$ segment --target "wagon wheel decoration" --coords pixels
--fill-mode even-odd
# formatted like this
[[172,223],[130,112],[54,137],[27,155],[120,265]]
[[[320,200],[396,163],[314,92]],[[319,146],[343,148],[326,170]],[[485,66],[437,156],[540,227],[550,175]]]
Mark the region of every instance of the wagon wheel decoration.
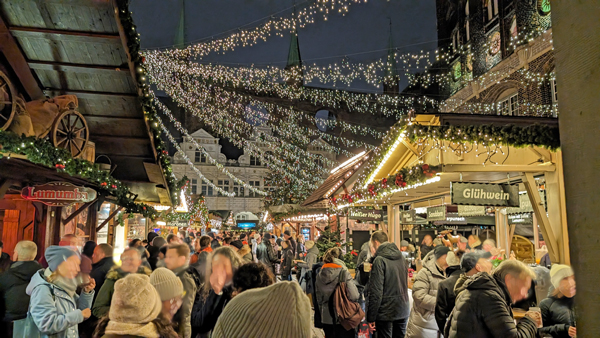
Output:
[[8,78],[4,73],[0,71],[0,130],[6,130],[10,124],[15,114],[16,109],[17,105],[16,101],[17,99],[16,93],[10,82]]
[[89,130],[86,122],[83,116],[78,112],[74,110],[67,110],[59,115],[55,120],[52,130],[52,140],[54,147],[61,148],[68,150],[74,158],[80,155],[83,151],[89,139]]

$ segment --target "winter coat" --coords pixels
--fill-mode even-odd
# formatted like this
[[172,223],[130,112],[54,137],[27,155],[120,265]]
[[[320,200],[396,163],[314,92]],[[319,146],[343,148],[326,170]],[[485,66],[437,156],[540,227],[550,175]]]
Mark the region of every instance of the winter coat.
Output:
[[195,302],[192,310],[191,321],[191,325],[198,333],[203,334],[213,330],[219,317],[227,303],[231,300],[231,295],[232,291],[231,288],[224,288],[221,295],[217,295],[212,289],[206,298],[200,297],[199,301]]
[[106,276],[108,273],[115,265],[114,261],[112,256],[110,257],[106,257],[96,263],[92,265],[92,270],[89,276],[94,279],[96,284],[95,289],[96,295],[98,295],[102,286],[105,282]]
[[250,247],[248,245],[244,245],[238,252],[238,254],[242,259],[244,264],[245,263],[249,263],[253,261],[253,259]]
[[180,337],[187,338],[191,337],[191,315],[197,291],[198,291],[196,283],[193,277],[188,270],[188,265],[183,266],[173,270],[173,271],[181,280],[185,294],[183,297],[183,301],[181,306],[173,318],[173,322],[178,323],[178,333]]
[[292,267],[294,256],[294,254],[290,247],[285,249],[282,249],[282,258],[281,265],[282,263],[281,272],[282,277],[286,277],[291,275]]
[[540,333],[548,334],[555,338],[569,338],[568,331],[571,326],[575,326],[574,303],[573,298],[562,297],[560,298],[552,296],[541,301],[539,305],[542,315],[542,319],[544,327],[539,329]]
[[316,278],[315,289],[317,303],[318,301],[321,318],[321,322],[324,324],[337,324],[334,304],[330,304],[331,297],[340,281],[346,282],[348,298],[352,301],[358,301],[359,295],[357,288],[349,272],[341,265],[333,263],[329,263],[323,265],[319,273]]
[[423,267],[416,275],[412,290],[413,303],[407,327],[406,338],[437,338],[438,334],[438,329],[435,316],[436,299],[439,283],[447,277],[437,268],[435,254],[431,252],[423,259]]
[[274,264],[279,262],[277,258],[277,254],[274,249],[270,242],[266,241],[259,244],[257,248],[257,257],[258,261],[264,264],[274,273]]
[[455,285],[459,278],[465,272],[459,266],[455,267],[450,267],[447,269],[448,277],[444,280],[439,282],[436,299],[435,312],[435,317],[438,327],[439,332],[444,332],[445,325],[448,317],[453,309],[455,304],[456,296],[454,292]]
[[387,242],[381,244],[377,250],[373,260],[369,281],[366,287],[368,296],[367,303],[368,304],[366,313],[368,322],[383,321],[393,321],[408,318],[410,309],[408,295],[408,286],[407,281],[408,275],[407,264],[402,254],[394,243]]
[[206,266],[208,258],[209,257],[211,253],[207,251],[202,251],[198,253],[196,253],[191,257],[196,257],[196,261],[192,263],[190,260],[190,267],[195,268],[198,273],[202,282],[203,281],[205,280],[206,272]]
[[312,266],[317,263],[319,252],[319,250],[316,245],[307,251],[306,256],[303,262],[298,263],[298,267],[301,268],[301,273],[302,279],[301,284],[304,291],[306,292],[306,281],[307,283],[306,274],[312,270]]
[[[124,272],[117,266],[113,266],[106,275],[106,279],[94,301],[93,307],[91,309],[93,315],[97,318],[101,318],[109,312],[111,302],[114,291],[114,286],[117,280],[121,279],[127,276],[129,274]],[[137,273],[142,274],[150,275],[152,271],[148,267],[140,266]]]
[[310,272],[311,277],[307,286],[307,293],[310,293],[313,301],[314,311],[314,320],[313,320],[315,328],[323,328],[323,324],[321,320],[321,313],[319,305],[317,301],[316,290],[316,277],[320,272],[324,264],[323,262],[319,262],[313,266]]
[[370,250],[369,241],[367,241],[361,246],[361,250],[358,256],[356,266],[360,266],[362,264],[368,259]]
[[146,248],[147,252],[148,250],[149,256],[147,260],[150,265],[151,269],[154,270],[158,267],[156,265],[157,263],[159,258],[160,248],[156,246],[150,245]]
[[537,325],[532,319],[525,317],[515,325],[510,304],[511,298],[505,285],[498,277],[483,272],[466,279],[459,278],[455,287],[456,305],[446,324],[444,337],[449,338],[530,338],[537,337]]
[[4,321],[13,321],[26,318],[29,304],[30,297],[26,294],[26,289],[29,284],[32,277],[35,273],[41,269],[41,265],[36,261],[24,261],[13,263],[7,271],[0,275],[0,293],[3,299]]
[[64,290],[58,286],[48,282],[44,276],[44,270],[40,270],[33,275],[25,292],[30,296],[30,303],[29,310],[31,317],[41,334],[41,337],[64,338],[78,338],[79,336],[77,324],[83,322],[84,318],[81,310],[91,308],[94,292],[88,293],[82,292],[81,296],[76,294],[72,297]]
[[10,255],[5,252],[2,252],[0,256],[0,273],[2,273],[7,270],[8,270],[10,266],[12,263]]

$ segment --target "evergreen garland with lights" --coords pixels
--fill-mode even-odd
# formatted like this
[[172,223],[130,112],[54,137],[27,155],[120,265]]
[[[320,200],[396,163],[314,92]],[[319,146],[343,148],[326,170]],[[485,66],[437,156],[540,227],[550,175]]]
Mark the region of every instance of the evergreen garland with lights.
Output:
[[356,269],[356,253],[352,249],[352,242],[348,242],[342,243],[341,233],[339,229],[335,231],[331,231],[327,226],[321,233],[320,237],[315,243],[315,244],[319,250],[319,259],[322,259],[323,255],[330,249],[336,247],[342,249],[345,254],[340,258],[346,265],[348,269]]

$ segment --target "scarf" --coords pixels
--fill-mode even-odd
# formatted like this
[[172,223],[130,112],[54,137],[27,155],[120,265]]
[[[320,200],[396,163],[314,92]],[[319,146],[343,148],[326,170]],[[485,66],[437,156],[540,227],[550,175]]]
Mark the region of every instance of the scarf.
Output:
[[159,334],[156,327],[154,323],[126,323],[116,322],[111,320],[107,325],[105,332],[105,335],[110,335],[108,334],[126,336],[124,335],[132,336],[136,336],[150,338],[159,338]]
[[[75,278],[70,279],[62,276],[57,276],[51,283],[57,286],[69,294],[70,297],[74,297],[75,294],[78,286]],[[52,273],[51,269],[46,269],[44,273],[44,277],[49,277]]]

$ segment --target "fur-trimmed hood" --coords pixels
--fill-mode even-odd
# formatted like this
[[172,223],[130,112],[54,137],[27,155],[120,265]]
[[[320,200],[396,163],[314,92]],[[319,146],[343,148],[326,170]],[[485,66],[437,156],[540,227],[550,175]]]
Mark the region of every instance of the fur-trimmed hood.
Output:
[[[106,279],[114,280],[114,281],[118,280],[127,276],[129,274],[122,271],[119,266],[114,266],[114,267],[110,269],[106,276]],[[151,269],[147,267],[142,265],[143,266],[140,266],[137,272],[139,274],[146,274],[144,275],[150,276],[152,272],[152,270]]]

